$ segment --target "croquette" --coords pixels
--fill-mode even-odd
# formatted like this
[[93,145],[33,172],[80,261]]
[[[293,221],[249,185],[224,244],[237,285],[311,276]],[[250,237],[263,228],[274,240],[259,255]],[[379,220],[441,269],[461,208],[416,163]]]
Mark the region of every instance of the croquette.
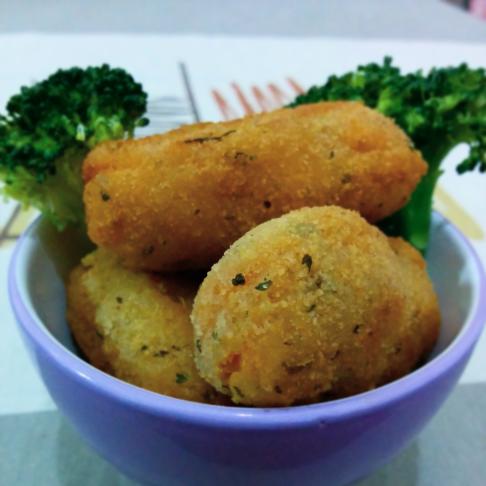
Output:
[[105,250],[97,250],[84,258],[81,264],[72,271],[67,289],[67,316],[74,338],[91,364],[100,369],[130,383],[155,392],[192,401],[211,403],[225,403],[224,399],[207,383],[200,377],[194,364],[193,349],[193,331],[189,317],[197,285],[194,280],[182,277],[163,276],[127,270],[120,266],[116,257]]
[[103,143],[88,154],[83,166],[85,208],[89,235],[93,242],[118,254],[128,268],[158,271],[206,268],[217,261],[231,244],[254,226],[298,208],[333,204],[358,211],[370,222],[375,222],[395,212],[405,204],[427,167],[421,156],[401,129],[390,119],[356,102],[325,102],[260,114],[226,122],[189,125],[164,134],[140,139]]
[[201,376],[236,403],[257,406],[285,406],[345,397],[369,390],[398,378],[413,370],[432,349],[438,335],[440,319],[437,299],[422,256],[406,242],[397,238],[388,238],[354,211],[332,206],[300,209],[257,226],[233,244],[209,273],[197,293],[191,317],[195,332],[195,358]]

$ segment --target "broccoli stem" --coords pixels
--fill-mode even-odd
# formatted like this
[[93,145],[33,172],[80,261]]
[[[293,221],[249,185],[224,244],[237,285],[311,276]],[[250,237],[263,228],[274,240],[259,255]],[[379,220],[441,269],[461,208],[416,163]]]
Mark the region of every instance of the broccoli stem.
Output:
[[307,92],[298,96],[289,106],[295,107],[301,104],[335,100],[357,100],[391,118],[406,132],[429,166],[428,172],[418,185],[406,206],[378,224],[387,235],[404,237],[422,252],[426,250],[431,220],[432,198],[437,181],[441,174],[440,165],[450,150],[462,143],[469,145],[469,155],[456,166],[456,171],[460,174],[477,170],[481,173],[486,173],[486,69],[473,69],[464,64],[455,67],[433,68],[427,75],[420,71],[413,73],[403,74],[393,65],[390,57],[386,57],[382,65],[372,63],[358,67],[356,71],[329,77],[324,85],[311,87]]
[[424,158],[428,163],[429,166],[428,171],[417,186],[406,206],[381,222],[379,226],[385,233],[391,236],[400,236],[406,239],[420,251],[425,254],[428,243],[430,230],[434,191],[438,180],[443,171],[440,168],[440,164],[451,148],[450,143],[438,145],[432,143],[423,147],[421,151]]

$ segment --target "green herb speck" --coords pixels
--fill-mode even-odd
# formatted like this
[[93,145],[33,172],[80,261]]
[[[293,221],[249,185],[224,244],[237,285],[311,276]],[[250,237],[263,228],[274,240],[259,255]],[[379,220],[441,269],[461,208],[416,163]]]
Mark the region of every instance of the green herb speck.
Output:
[[200,339],[196,339],[196,343],[195,341],[197,351],[200,352],[202,352],[202,348]]
[[189,378],[185,375],[181,373],[177,373],[176,376],[176,383],[181,384],[185,383],[188,379]]
[[302,259],[301,263],[307,266],[309,272],[311,269],[311,268],[313,261],[311,256],[307,254],[305,254]]
[[311,312],[314,310],[315,310],[316,306],[316,304],[314,303],[310,305],[306,310],[306,312],[310,313]]
[[268,279],[265,279],[256,286],[255,289],[261,291],[265,291],[272,285],[272,281]]
[[296,374],[313,366],[313,361],[310,361],[302,364],[290,364],[286,362],[282,362],[283,367],[287,372],[290,375]]
[[235,275],[235,276],[231,281],[234,286],[243,285],[244,285],[246,281],[244,275],[240,273],[239,273]]
[[352,175],[348,174],[344,174],[341,179],[341,183],[343,184],[347,184],[351,182],[352,180]]
[[103,191],[101,193],[101,199],[105,202],[109,201],[111,198],[109,194]]

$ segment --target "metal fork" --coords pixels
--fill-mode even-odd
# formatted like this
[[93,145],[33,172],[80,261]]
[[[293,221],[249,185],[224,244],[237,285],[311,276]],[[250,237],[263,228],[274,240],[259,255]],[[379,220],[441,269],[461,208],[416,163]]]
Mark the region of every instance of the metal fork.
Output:
[[187,100],[181,97],[173,96],[162,96],[149,99],[147,106],[147,113],[150,123],[147,127],[137,130],[137,135],[142,136],[154,133],[158,133],[175,128],[183,124],[193,122],[193,117],[192,112]]

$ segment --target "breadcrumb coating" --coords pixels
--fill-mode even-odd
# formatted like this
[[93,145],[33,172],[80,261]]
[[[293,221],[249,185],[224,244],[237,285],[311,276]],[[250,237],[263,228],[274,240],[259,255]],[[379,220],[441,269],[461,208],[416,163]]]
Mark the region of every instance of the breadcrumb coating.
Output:
[[227,401],[199,376],[193,359],[193,331],[189,317],[198,283],[188,278],[163,276],[130,271],[120,266],[116,257],[105,250],[97,250],[84,258],[81,264],[72,271],[67,289],[68,321],[77,343],[90,362],[96,367],[123,380],[146,389],[177,398],[208,403],[223,403]]
[[407,374],[430,352],[438,336],[440,318],[437,299],[421,255],[402,239],[388,238],[353,211],[333,206],[300,209],[257,226],[233,244],[209,273],[198,291],[191,316],[195,331],[196,362],[202,377],[236,403],[259,406],[285,406],[348,396],[372,389]]
[[104,143],[95,148],[84,162],[83,174],[85,182],[84,198],[89,236],[93,242],[118,254],[129,268],[161,271],[206,268],[218,260],[230,244],[256,225],[301,207],[332,204],[359,211],[369,222],[375,222],[395,212],[405,204],[427,167],[419,152],[414,149],[404,132],[391,120],[359,103],[351,102],[325,102],[250,116],[227,122],[194,124],[163,134],[140,139]]

